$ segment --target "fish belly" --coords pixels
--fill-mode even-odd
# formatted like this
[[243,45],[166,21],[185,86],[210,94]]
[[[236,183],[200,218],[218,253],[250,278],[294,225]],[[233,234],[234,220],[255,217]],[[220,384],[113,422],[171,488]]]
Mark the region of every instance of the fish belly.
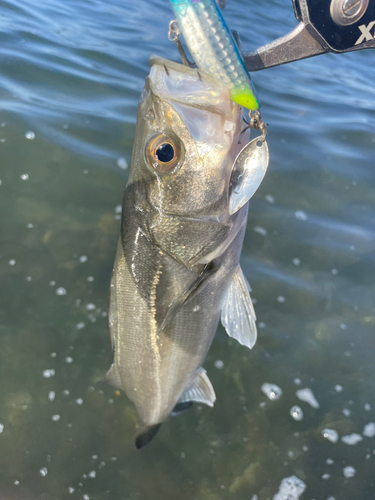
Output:
[[244,223],[237,236],[225,253],[213,261],[214,272],[208,276],[182,305],[164,328],[160,329],[170,307],[181,296],[198,275],[197,271],[188,269],[152,243],[151,239],[138,227],[123,235],[119,242],[112,277],[109,317],[110,331],[114,352],[114,368],[118,377],[118,384],[133,402],[143,423],[149,427],[165,421],[182,394],[192,383],[207,353],[215,333],[221,312],[223,296],[232,275],[237,268],[245,229]]

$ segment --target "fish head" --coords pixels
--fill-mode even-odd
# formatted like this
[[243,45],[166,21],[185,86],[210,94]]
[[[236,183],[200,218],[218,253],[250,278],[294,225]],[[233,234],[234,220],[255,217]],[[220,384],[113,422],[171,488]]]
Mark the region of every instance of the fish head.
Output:
[[201,78],[197,70],[156,57],[151,59],[151,69],[139,102],[136,138],[133,153],[130,183],[141,182],[147,185],[147,199],[158,213],[194,216],[229,216],[227,196],[232,166],[235,158],[241,147],[241,142],[247,141],[246,134],[240,135],[244,126],[241,107],[231,101],[227,90],[216,86],[212,82]]
[[[232,175],[237,161],[249,140],[249,130],[243,132],[245,126],[242,108],[231,100],[227,89],[210,80],[207,75],[202,76],[197,70],[152,55],[150,61],[151,69],[139,102],[137,123],[129,179],[123,203],[129,203],[123,210],[126,215],[134,206],[138,215],[137,225],[160,248],[189,268],[197,264],[206,263],[222,254],[228,248],[246,219],[247,211],[242,193],[241,203],[237,206],[230,199],[232,195],[239,196],[233,188],[233,178],[243,180],[244,169],[235,169],[236,176]],[[129,218],[123,216],[123,224],[129,223]]]

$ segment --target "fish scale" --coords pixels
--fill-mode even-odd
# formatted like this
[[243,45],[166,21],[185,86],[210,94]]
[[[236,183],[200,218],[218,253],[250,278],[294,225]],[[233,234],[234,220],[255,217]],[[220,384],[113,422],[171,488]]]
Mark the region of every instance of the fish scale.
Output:
[[259,103],[249,75],[235,41],[215,1],[211,0],[171,0],[172,7],[177,19],[179,27],[191,54],[199,69],[214,78],[216,82],[224,85],[229,91],[232,100],[248,109],[255,110],[259,108]]

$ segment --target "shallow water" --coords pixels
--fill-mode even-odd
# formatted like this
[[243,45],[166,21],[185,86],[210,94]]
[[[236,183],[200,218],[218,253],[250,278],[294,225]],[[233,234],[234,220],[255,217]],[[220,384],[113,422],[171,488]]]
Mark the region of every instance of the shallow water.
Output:
[[[153,52],[178,61],[177,51],[167,39],[167,25],[172,16],[167,0],[124,2],[117,0],[14,0],[1,2],[0,87],[0,202],[1,224],[0,269],[0,497],[9,500],[57,499],[164,500],[274,499],[284,479],[294,475],[307,486],[303,494],[297,485],[292,500],[370,500],[375,498],[375,431],[369,423],[375,422],[374,362],[375,330],[375,216],[375,71],[373,50],[344,55],[327,55],[254,74],[265,120],[269,125],[270,168],[262,185],[250,203],[250,212],[241,265],[251,284],[258,314],[259,340],[251,352],[228,338],[220,326],[205,365],[218,396],[214,409],[196,406],[188,414],[167,421],[150,447],[137,454],[133,448],[136,413],[125,395],[95,383],[106,373],[111,361],[106,322],[109,281],[119,229],[119,207],[128,172],[139,96],[148,70],[148,57]],[[296,24],[291,3],[278,0],[255,2],[229,0],[225,15],[229,25],[241,33],[244,49],[251,50],[291,30]]]

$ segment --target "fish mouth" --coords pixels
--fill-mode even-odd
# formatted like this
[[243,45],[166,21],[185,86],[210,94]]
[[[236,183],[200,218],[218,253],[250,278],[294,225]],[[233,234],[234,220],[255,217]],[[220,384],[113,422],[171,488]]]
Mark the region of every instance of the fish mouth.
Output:
[[220,86],[217,81],[213,80],[211,76],[196,69],[163,58],[156,55],[152,55],[149,60],[151,68],[150,74],[148,78],[151,91],[161,99],[187,106],[204,109],[218,114],[232,116],[233,110],[241,108],[231,100],[229,91],[224,87]]
[[151,71],[146,81],[146,89],[157,99],[170,105],[187,128],[194,142],[199,158],[205,158],[207,151],[211,153],[215,147],[218,155],[228,152],[228,168],[230,169],[234,159],[242,147],[241,143],[249,141],[246,133],[241,135],[243,114],[241,106],[231,100],[229,90],[215,81],[208,75],[190,67],[166,59],[152,54],[150,58]]

